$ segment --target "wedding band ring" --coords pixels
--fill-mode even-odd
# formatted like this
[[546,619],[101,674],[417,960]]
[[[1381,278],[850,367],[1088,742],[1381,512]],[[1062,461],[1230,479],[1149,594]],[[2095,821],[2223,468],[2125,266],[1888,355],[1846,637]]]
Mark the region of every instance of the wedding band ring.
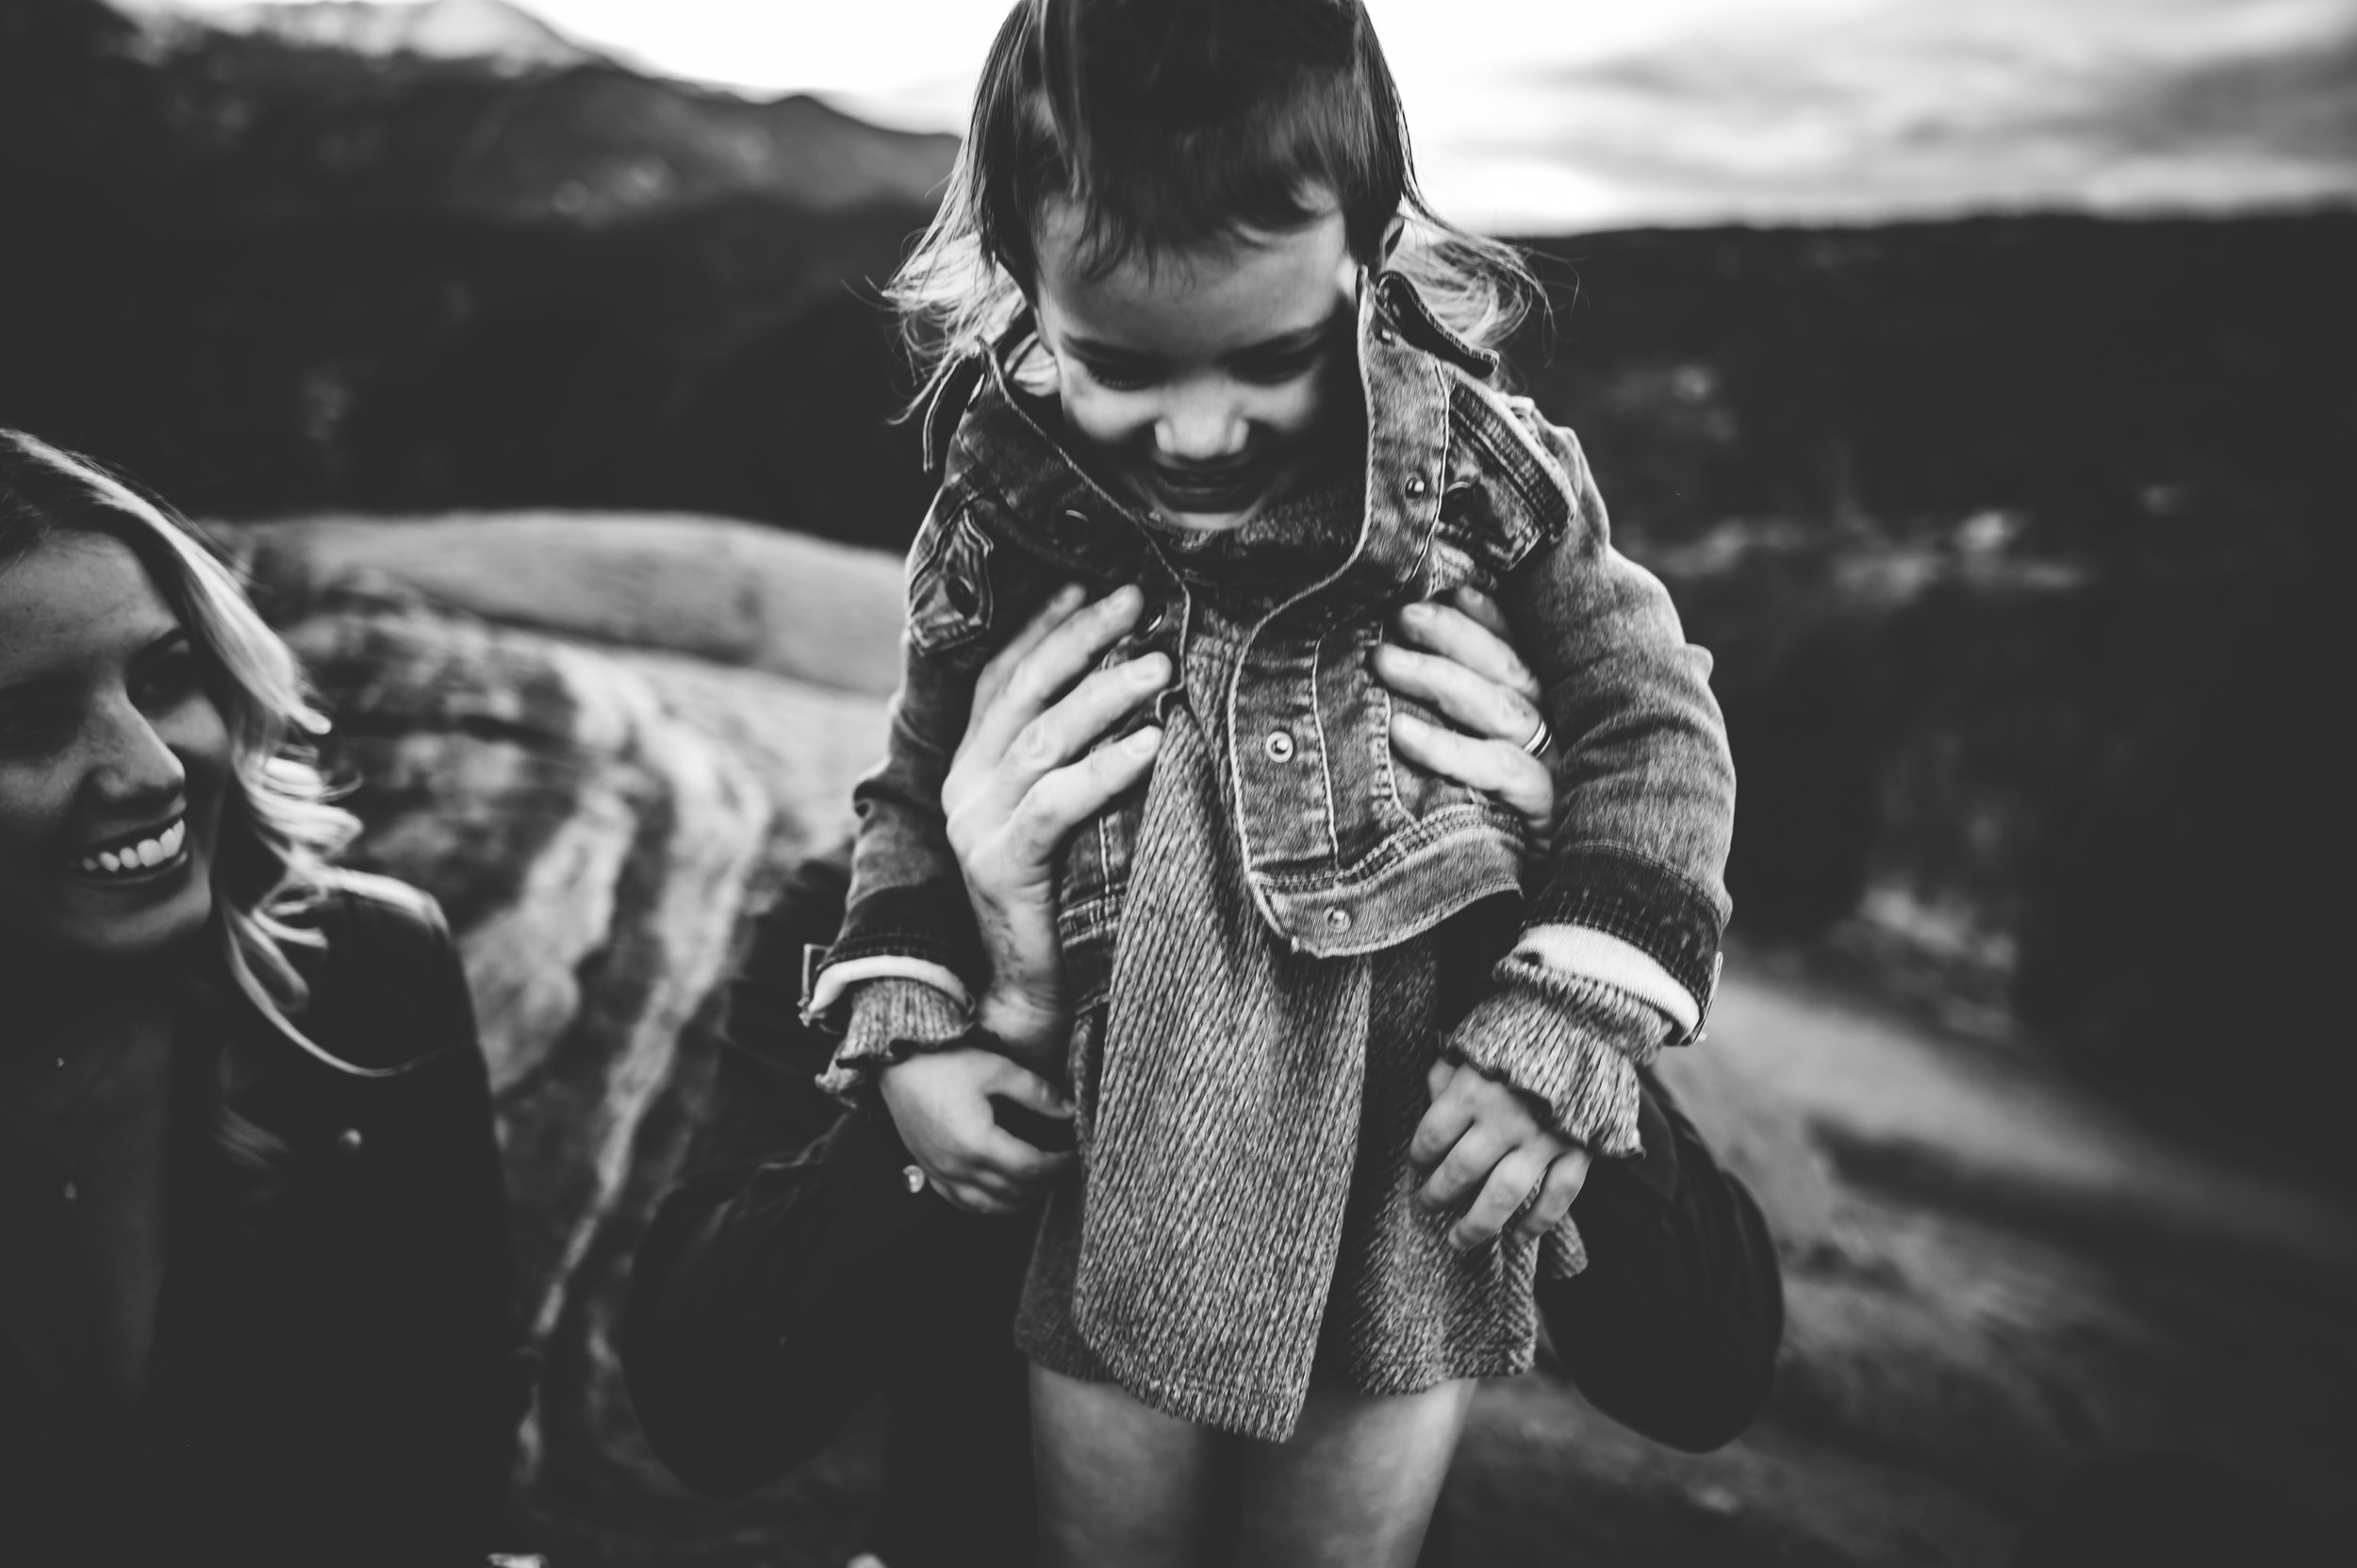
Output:
[[902,1176],[908,1191],[913,1195],[921,1194],[927,1185],[927,1179],[921,1167],[914,1163],[903,1168]]
[[1542,756],[1553,748],[1555,736],[1547,720],[1542,714],[1538,719],[1535,729],[1530,735],[1521,746],[1522,751],[1535,758]]

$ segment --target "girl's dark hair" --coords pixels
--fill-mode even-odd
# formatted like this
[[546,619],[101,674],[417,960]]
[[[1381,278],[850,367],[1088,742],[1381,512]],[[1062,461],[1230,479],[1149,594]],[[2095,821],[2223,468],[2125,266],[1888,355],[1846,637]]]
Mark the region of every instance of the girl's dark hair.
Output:
[[971,124],[939,214],[891,287],[911,352],[929,388],[957,357],[989,344],[1013,317],[1036,280],[1035,225],[1049,203],[1071,202],[1080,213],[1082,263],[1102,272],[1138,256],[1151,261],[1249,232],[1293,228],[1340,206],[1351,252],[1362,265],[1408,272],[1436,315],[1466,339],[1493,348],[1518,325],[1537,290],[1517,251],[1449,226],[1431,212],[1418,188],[1399,94],[1361,0],[1018,0],[997,31],[978,89]]

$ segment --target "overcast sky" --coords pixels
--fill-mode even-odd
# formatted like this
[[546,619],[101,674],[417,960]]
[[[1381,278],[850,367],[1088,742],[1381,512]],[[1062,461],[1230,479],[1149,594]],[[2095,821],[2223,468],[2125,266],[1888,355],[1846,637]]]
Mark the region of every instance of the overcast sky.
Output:
[[[2213,210],[2357,199],[2357,0],[1368,0],[1407,100],[1426,183],[1443,212],[1489,228],[1535,233],[1654,222],[1845,220],[2002,207]],[[654,70],[758,92],[810,91],[881,124],[960,130],[981,57],[1004,8],[994,0],[524,0],[528,8],[570,36]],[[237,0],[176,0],[188,9],[225,9]]]

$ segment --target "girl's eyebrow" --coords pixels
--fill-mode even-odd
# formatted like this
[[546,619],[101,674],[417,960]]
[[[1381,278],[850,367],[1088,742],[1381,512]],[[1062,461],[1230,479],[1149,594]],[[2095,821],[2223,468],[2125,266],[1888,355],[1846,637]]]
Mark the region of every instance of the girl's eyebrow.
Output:
[[[1273,355],[1316,346],[1335,330],[1331,320],[1279,334],[1235,349],[1225,357],[1233,360]],[[1155,355],[1077,334],[1065,334],[1065,347],[1087,357],[1127,363],[1140,363],[1155,360]]]

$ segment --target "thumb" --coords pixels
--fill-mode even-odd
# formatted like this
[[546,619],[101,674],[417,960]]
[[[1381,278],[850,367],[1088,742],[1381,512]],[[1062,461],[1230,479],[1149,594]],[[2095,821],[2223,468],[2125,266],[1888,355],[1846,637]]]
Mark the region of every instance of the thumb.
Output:
[[1428,1096],[1436,1101],[1446,1089],[1454,1079],[1457,1070],[1455,1065],[1443,1057],[1436,1060],[1427,1071],[1426,1080]]
[[1000,1067],[992,1077],[987,1087],[987,1093],[1052,1117],[1066,1118],[1074,1113],[1068,1099],[1044,1078],[1012,1060],[1002,1059]]

